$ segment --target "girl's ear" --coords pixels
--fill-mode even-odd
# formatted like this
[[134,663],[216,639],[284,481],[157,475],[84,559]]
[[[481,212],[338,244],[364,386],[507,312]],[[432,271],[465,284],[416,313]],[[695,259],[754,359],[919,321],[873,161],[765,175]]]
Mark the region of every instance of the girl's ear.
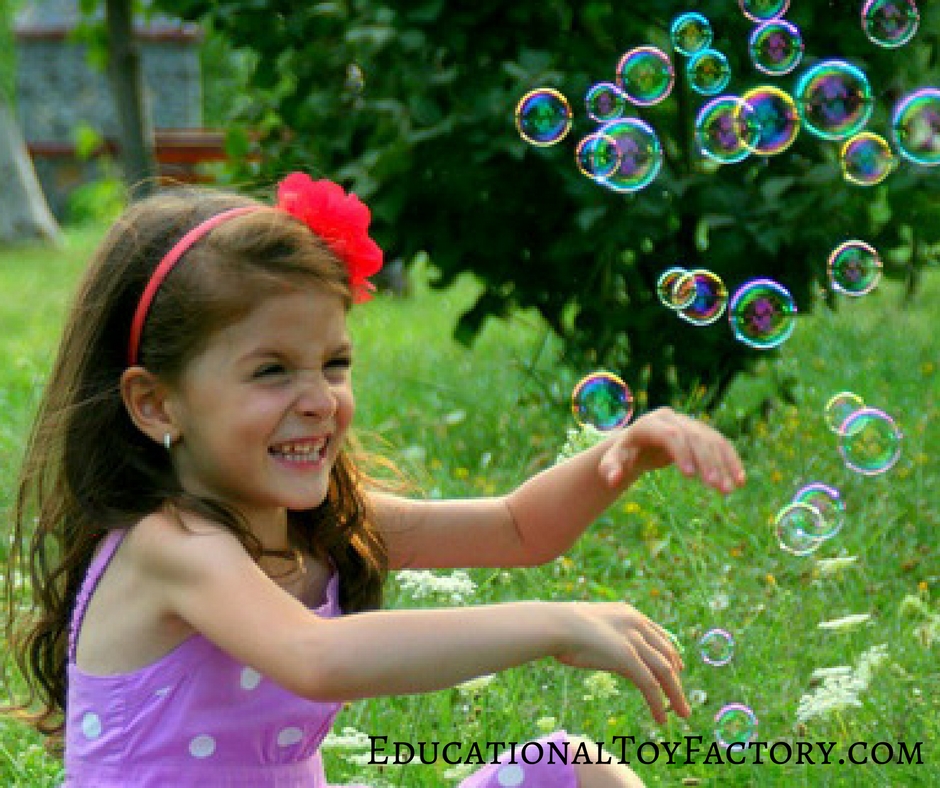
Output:
[[157,377],[141,366],[131,366],[122,373],[120,381],[121,395],[126,409],[131,419],[140,430],[156,442],[162,444],[168,433],[174,442],[179,436],[179,429],[172,417],[172,408],[169,404],[170,393],[166,385],[160,381]]

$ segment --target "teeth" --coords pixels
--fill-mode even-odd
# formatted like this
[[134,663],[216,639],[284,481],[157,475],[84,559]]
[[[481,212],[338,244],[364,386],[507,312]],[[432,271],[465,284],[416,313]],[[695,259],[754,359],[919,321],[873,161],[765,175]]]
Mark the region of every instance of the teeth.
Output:
[[319,459],[326,444],[327,440],[325,438],[313,443],[285,443],[273,448],[272,452],[282,457],[291,461],[301,461],[315,459]]

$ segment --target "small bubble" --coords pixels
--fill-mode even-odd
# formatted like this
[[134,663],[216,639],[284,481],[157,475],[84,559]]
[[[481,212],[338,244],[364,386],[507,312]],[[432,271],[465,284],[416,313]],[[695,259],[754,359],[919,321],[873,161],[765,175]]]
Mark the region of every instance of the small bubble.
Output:
[[572,124],[572,110],[566,97],[557,90],[550,88],[540,88],[529,92],[520,99],[515,110],[515,121],[518,132],[526,142],[538,146],[546,146],[555,144],[562,140],[569,132]]

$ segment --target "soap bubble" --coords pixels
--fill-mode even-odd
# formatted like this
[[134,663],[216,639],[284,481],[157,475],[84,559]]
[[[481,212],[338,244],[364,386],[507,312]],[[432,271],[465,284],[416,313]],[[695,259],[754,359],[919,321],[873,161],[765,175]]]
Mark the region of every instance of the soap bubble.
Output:
[[758,720],[752,709],[744,704],[733,703],[725,706],[717,712],[714,719],[715,725],[715,740],[722,748],[726,748],[737,744],[739,749],[749,744],[757,736]]
[[775,532],[780,548],[796,556],[805,556],[817,550],[824,540],[818,535],[827,531],[826,524],[821,513],[813,506],[804,502],[791,502],[777,513],[774,524]]
[[915,163],[928,166],[940,165],[940,88],[925,88],[914,92],[903,98],[895,107],[892,118],[892,132],[900,154]]
[[855,135],[845,142],[840,153],[840,160],[844,178],[850,182],[865,186],[875,185],[883,181],[897,166],[897,160],[887,141],[878,134],[866,131]]
[[657,48],[650,46],[642,46],[631,50],[624,54],[616,68],[616,76],[617,84],[632,103],[641,106],[653,105],[665,99],[671,93],[675,77],[673,67],[667,55]]
[[602,127],[599,131],[602,135],[614,140],[619,154],[619,165],[602,181],[604,185],[617,192],[632,192],[642,189],[655,179],[661,169],[663,161],[663,151],[658,137],[650,125],[638,118],[627,118],[614,121]]
[[752,347],[760,349],[776,348],[789,338],[794,330],[797,307],[791,295],[787,289],[773,280],[761,278],[750,281],[741,286],[732,297],[728,308],[729,318],[735,338]]
[[862,27],[867,37],[878,46],[885,48],[897,48],[909,42],[915,34],[918,28],[920,17],[915,0],[866,0],[861,11]]
[[760,125],[758,116],[754,109],[741,98],[736,96],[721,96],[710,101],[701,108],[695,120],[695,139],[701,152],[707,157],[724,164],[739,162],[748,156],[757,146],[760,135]]
[[723,282],[715,273],[702,269],[698,269],[691,272],[694,278],[695,296],[687,306],[678,312],[680,317],[696,326],[704,326],[713,323],[724,313],[728,299],[728,293]]
[[794,70],[802,60],[804,49],[803,39],[798,27],[787,20],[775,19],[754,28],[749,39],[749,52],[752,63],[757,70],[772,76],[784,75]]
[[615,84],[608,82],[601,82],[592,86],[588,91],[585,97],[587,113],[592,120],[603,123],[618,119],[624,115],[627,103],[626,97],[623,93]]
[[601,431],[608,431],[626,425],[633,414],[634,400],[630,389],[622,379],[611,373],[602,371],[589,374],[576,385],[572,393],[571,407],[574,417],[581,426],[589,425]]
[[829,429],[836,434],[840,433],[842,426],[850,416],[865,407],[865,403],[861,397],[851,392],[844,391],[836,394],[827,402],[824,408],[824,418]]
[[679,15],[673,20],[670,31],[670,38],[675,50],[683,55],[688,56],[708,47],[711,43],[713,38],[712,28],[707,18],[696,12],[688,12]]
[[586,136],[579,141],[575,151],[576,164],[580,172],[588,177],[599,180],[607,177],[615,171],[620,166],[620,156],[616,141],[602,133],[595,133]]
[[821,138],[831,140],[844,140],[859,132],[867,123],[873,110],[872,92],[867,76],[858,68],[847,62],[839,60],[825,60],[814,65],[801,75],[794,92],[798,109],[804,125],[809,132]]
[[689,306],[696,296],[695,278],[692,273],[681,267],[674,267],[662,272],[657,283],[657,294],[662,304],[670,309],[678,310]]
[[891,469],[900,458],[902,434],[894,420],[887,414],[879,409],[866,407],[857,411],[848,418],[840,429],[839,451],[846,466],[852,470],[865,475],[875,475],[883,473]]
[[570,131],[573,114],[567,98],[560,92],[552,88],[538,88],[527,93],[520,99],[515,110],[515,121],[518,132],[526,142],[538,146],[547,146],[555,144],[562,140]]
[[714,49],[707,48],[698,52],[691,57],[686,66],[687,75],[691,88],[702,95],[711,96],[719,93],[729,84],[731,73],[730,65],[725,55]]
[[763,85],[748,90],[742,97],[743,101],[754,109],[759,129],[756,143],[752,147],[752,152],[765,156],[780,154],[792,145],[798,135],[800,127],[799,113],[792,97],[782,90],[773,86]]
[[724,666],[730,662],[734,654],[734,639],[729,631],[719,628],[714,628],[705,633],[699,640],[699,648],[702,659],[705,663],[714,666]]
[[831,538],[841,530],[844,524],[846,507],[839,491],[833,487],[817,482],[804,485],[794,496],[793,502],[808,504],[819,512],[822,522],[822,530],[814,535],[823,540]]
[[880,281],[883,264],[877,251],[868,243],[858,240],[849,240],[839,245],[830,255],[827,265],[828,277],[833,290],[854,297],[862,296],[872,291]]
[[753,22],[764,22],[784,15],[789,7],[789,0],[739,0],[739,6],[744,15]]

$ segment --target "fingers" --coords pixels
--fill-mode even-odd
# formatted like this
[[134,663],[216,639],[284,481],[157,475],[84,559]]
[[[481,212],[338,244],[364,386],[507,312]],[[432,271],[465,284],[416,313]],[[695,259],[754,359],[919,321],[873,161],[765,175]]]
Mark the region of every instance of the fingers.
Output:
[[642,632],[634,631],[629,639],[635,659],[630,660],[627,676],[638,688],[643,695],[657,723],[661,724],[666,721],[666,707],[663,700],[663,693],[668,699],[671,707],[680,717],[689,717],[691,710],[683,692],[679,678],[671,663],[661,651],[650,643]]
[[[716,430],[703,422],[678,413],[668,408],[661,408],[643,417],[624,433],[626,443],[634,443],[643,448],[650,454],[649,467],[654,468],[672,462],[687,477],[698,476],[706,485],[726,494],[743,485],[746,478],[742,463],[733,445]],[[655,458],[657,448],[666,454],[665,458]],[[634,430],[631,435],[625,434],[630,430]]]

